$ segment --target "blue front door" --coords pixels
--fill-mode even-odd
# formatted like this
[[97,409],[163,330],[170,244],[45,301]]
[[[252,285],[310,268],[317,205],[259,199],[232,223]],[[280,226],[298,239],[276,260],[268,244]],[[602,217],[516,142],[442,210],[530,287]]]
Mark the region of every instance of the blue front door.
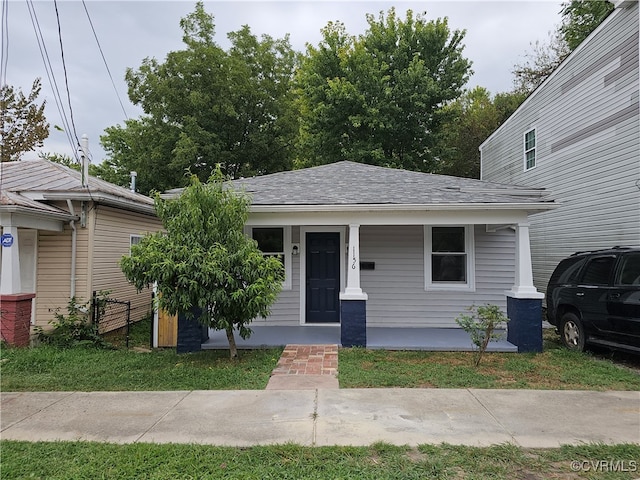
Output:
[[339,323],[340,308],[339,301],[340,279],[340,234],[333,232],[311,232],[306,234],[306,323]]

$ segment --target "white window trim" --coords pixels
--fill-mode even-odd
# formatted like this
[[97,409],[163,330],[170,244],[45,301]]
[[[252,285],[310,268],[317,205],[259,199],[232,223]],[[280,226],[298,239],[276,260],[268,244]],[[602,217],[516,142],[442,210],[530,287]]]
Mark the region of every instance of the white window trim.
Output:
[[145,235],[135,234],[130,234],[129,250],[129,254],[131,254],[131,247],[135,244],[132,242],[136,239],[139,240],[135,243],[136,244],[140,242],[140,241],[144,236]]
[[425,290],[430,291],[475,292],[475,253],[474,229],[473,225],[437,225],[441,227],[464,227],[465,231],[465,245],[467,277],[466,283],[450,282],[438,282],[434,283],[432,279],[432,232],[433,226],[424,225],[424,246]]
[[245,227],[245,234],[251,238],[253,238],[253,228],[283,228],[283,234],[284,262],[285,270],[285,278],[282,286],[283,290],[292,290],[292,253],[291,230],[291,226],[275,225],[257,225],[255,226],[249,226]]
[[[523,137],[523,163],[524,171],[529,171],[535,169],[538,163],[538,141],[537,128],[534,127],[529,129],[524,132]],[[527,150],[526,145],[526,135],[533,131],[534,133],[534,148]],[[534,153],[534,165],[531,167],[527,167],[527,152],[533,151]]]

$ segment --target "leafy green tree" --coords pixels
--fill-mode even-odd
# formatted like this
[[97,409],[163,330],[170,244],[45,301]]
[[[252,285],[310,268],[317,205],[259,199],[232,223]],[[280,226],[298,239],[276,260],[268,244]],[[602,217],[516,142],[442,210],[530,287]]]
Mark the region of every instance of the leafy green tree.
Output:
[[459,98],[445,107],[443,112],[446,119],[438,144],[438,165],[435,173],[472,178],[480,178],[480,153],[478,149],[482,142],[515,111],[526,96],[521,93],[501,93],[492,98],[489,91],[482,87],[477,87],[472,90],[466,92]]
[[525,62],[515,65],[513,72],[514,76],[514,87],[517,92],[524,93],[530,93],[548,77],[564,60],[614,9],[614,5],[607,0],[572,0],[562,4],[562,23],[555,31],[550,33],[547,42],[536,41],[532,46],[533,50],[525,55]]
[[270,305],[277,299],[284,277],[284,268],[278,259],[263,256],[255,241],[246,236],[243,229],[247,219],[250,199],[225,185],[221,171],[217,169],[208,184],[202,184],[195,175],[191,177],[191,183],[177,199],[163,200],[156,193],[155,200],[156,211],[166,231],[146,235],[139,244],[132,247],[130,256],[125,256],[121,262],[121,267],[127,279],[140,290],[154,282],[158,285],[160,307],[174,315],[180,312],[190,313],[194,308],[200,309],[199,322],[212,328],[226,331],[232,359],[237,357],[234,329],[238,330],[241,337],[246,338],[252,333],[248,325],[257,316],[268,317]]
[[442,127],[442,106],[458,97],[470,73],[470,62],[462,56],[464,31],[450,31],[446,19],[429,21],[408,11],[405,19],[398,18],[393,8],[386,16],[381,11],[378,17],[367,15],[368,31],[357,37],[348,35],[342,23],[329,23],[322,31],[323,39],[317,47],[309,46],[298,73],[297,79],[301,116],[299,165],[321,164],[347,160],[430,172],[434,166],[434,150],[438,134]]
[[0,130],[2,137],[0,144],[0,158],[2,162],[19,160],[23,153],[30,151],[37,147],[42,147],[44,141],[49,135],[49,127],[44,112],[46,101],[38,106],[37,99],[41,90],[41,83],[38,77],[33,83],[31,91],[26,98],[22,91],[6,84],[0,88]]
[[574,51],[581,42],[614,10],[614,4],[606,0],[573,0],[563,3],[561,12],[563,20],[559,30],[570,51]]
[[257,38],[247,26],[227,35],[232,45],[227,52],[215,42],[214,18],[205,12],[203,2],[198,2],[194,11],[180,21],[185,49],[170,52],[163,63],[148,57],[137,70],[128,69],[126,75],[131,102],[142,107],[144,114],[141,118],[126,121],[125,125],[108,128],[100,140],[108,155],[101,176],[123,184],[130,170],[138,171],[139,186],[142,193],[186,185],[189,171],[206,180],[219,163],[224,174],[234,178],[290,169],[298,130],[292,83],[298,57],[291,47],[288,38],[277,40],[267,35]]

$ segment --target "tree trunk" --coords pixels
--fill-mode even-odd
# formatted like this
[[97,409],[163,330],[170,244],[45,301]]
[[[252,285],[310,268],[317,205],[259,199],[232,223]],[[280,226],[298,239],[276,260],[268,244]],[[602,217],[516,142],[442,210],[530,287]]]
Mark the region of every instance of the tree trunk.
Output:
[[237,349],[235,340],[233,332],[233,327],[230,327],[226,329],[226,333],[229,345],[230,353],[230,358],[235,361],[238,357]]

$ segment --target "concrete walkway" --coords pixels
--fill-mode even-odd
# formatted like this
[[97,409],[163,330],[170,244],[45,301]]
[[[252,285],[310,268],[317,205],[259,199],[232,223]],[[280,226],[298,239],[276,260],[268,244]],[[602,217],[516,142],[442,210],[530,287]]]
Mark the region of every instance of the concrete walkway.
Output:
[[292,442],[309,446],[336,445],[369,445],[377,441],[403,445],[446,443],[479,446],[509,443],[525,447],[550,447],[587,442],[618,443],[640,443],[640,392],[547,391],[456,389],[317,389],[311,390],[123,392],[76,392],[0,393],[0,430],[2,439],[35,441],[74,440],[126,443],[139,442],[204,444],[238,446]]

